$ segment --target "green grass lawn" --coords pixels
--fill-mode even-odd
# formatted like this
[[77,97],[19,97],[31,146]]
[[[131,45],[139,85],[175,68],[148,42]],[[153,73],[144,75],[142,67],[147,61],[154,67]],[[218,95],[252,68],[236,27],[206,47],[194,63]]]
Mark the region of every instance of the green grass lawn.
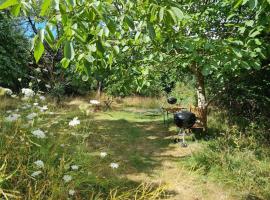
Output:
[[[190,147],[182,148],[172,142],[177,130],[173,124],[167,127],[163,123],[163,117],[157,108],[146,109],[141,106],[115,106],[112,110],[95,112],[84,100],[73,103],[65,101],[58,105],[54,104],[51,100],[42,101],[37,99],[33,99],[29,101],[22,101],[15,99],[2,98],[0,104],[0,196],[5,199],[124,199],[177,199],[181,198],[186,200],[199,199],[217,199],[221,196],[225,199],[242,199],[241,195],[234,195],[244,188],[235,187],[236,181],[236,171],[224,171],[229,164],[223,157],[223,153],[212,152],[208,155],[209,151],[205,150],[206,145],[211,145],[212,141],[196,140],[192,137],[186,137]],[[241,177],[242,181],[254,188],[250,178]],[[210,125],[215,129],[222,129],[222,124],[211,125],[214,119],[210,118]],[[238,168],[245,172],[242,164],[231,157],[231,162],[238,162]],[[80,123],[74,126],[68,125],[72,121],[77,117]],[[262,165],[253,159],[256,163],[256,173]],[[207,173],[201,173],[205,167],[210,167]],[[219,160],[223,162],[223,166],[217,165]],[[225,178],[227,174],[231,174],[231,178]],[[261,173],[267,173],[264,167]],[[249,163],[248,156],[244,163]],[[231,184],[227,183],[230,181],[235,181]],[[12,121],[12,117],[18,118]],[[267,178],[265,174],[263,181]],[[229,187],[234,186],[235,190]],[[42,106],[47,106],[47,110]]]

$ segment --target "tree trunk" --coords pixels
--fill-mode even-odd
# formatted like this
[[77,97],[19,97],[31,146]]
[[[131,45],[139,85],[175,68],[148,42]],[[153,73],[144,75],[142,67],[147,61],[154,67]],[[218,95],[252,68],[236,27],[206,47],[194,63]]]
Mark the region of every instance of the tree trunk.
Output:
[[97,97],[100,101],[101,96],[102,84],[102,82],[100,81],[98,81],[97,86]]
[[204,77],[200,70],[198,69],[196,69],[195,73],[196,79],[196,83],[197,101],[197,107],[201,110],[201,114],[200,118],[201,122],[200,122],[205,131],[207,131],[207,103],[205,91],[205,84]]

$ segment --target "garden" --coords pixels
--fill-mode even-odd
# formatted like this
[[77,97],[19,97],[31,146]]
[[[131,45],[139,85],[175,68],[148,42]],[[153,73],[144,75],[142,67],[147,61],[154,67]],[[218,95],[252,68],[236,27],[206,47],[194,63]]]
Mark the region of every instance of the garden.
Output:
[[166,199],[171,200],[270,200],[270,7],[270,0],[212,0],[208,1],[116,0],[42,0],[38,1],[24,0],[0,0],[0,199],[35,199],[144,200]]

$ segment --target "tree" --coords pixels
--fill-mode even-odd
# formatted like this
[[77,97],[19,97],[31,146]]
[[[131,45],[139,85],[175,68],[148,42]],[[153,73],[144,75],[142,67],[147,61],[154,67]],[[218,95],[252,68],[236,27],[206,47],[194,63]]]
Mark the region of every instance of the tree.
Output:
[[19,90],[18,85],[20,85],[18,79],[26,77],[27,72],[29,71],[28,64],[30,56],[30,46],[22,31],[20,27],[20,22],[13,21],[5,16],[4,13],[0,12],[0,71],[0,85],[6,87],[10,88],[14,90]]

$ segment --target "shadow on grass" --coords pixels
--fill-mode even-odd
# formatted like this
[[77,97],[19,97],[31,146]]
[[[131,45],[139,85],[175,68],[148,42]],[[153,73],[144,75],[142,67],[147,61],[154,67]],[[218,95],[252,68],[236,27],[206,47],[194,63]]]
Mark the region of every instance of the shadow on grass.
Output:
[[[87,143],[88,147],[91,152],[96,151],[96,152],[105,151],[109,153],[109,157],[113,158],[112,162],[116,162],[120,164],[118,171],[121,177],[127,177],[124,175],[131,175],[136,176],[142,173],[151,178],[154,174],[154,170],[161,167],[163,161],[170,161],[174,162],[181,157],[176,157],[169,155],[163,155],[163,153],[174,149],[176,147],[171,145],[174,141],[169,137],[176,135],[176,132],[170,130],[163,124],[163,120],[158,118],[155,116],[146,116],[146,121],[136,114],[134,118],[126,117],[128,119],[118,118],[107,119],[110,113],[102,113],[103,118],[96,118],[89,127],[89,131],[94,132],[94,134],[88,136]],[[125,178],[129,183],[123,184],[126,185],[141,184],[138,182],[134,182]],[[166,191],[166,195],[174,196],[175,192],[173,191]],[[104,174],[105,177],[108,174]]]

